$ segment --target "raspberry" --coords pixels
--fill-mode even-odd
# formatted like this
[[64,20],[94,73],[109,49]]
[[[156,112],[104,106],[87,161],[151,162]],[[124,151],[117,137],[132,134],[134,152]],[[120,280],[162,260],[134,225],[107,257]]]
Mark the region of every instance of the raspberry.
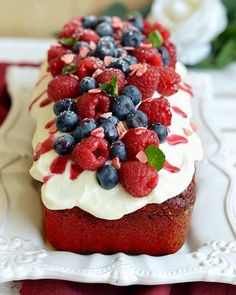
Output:
[[103,139],[91,136],[78,143],[75,147],[72,152],[71,156],[73,161],[84,170],[96,170],[104,165],[109,156],[108,145],[107,141]]
[[54,77],[60,74],[61,74],[61,72],[64,66],[66,66],[66,64],[61,58],[61,56],[59,56],[55,58],[50,61],[48,65],[48,70],[53,76]]
[[151,130],[143,128],[135,128],[133,129],[129,129],[125,135],[123,139],[126,149],[128,155],[128,159],[135,160],[138,153],[138,152],[146,150],[145,149],[145,148],[152,144],[156,146],[159,146],[159,141],[157,136],[155,132]]
[[152,97],[154,93],[156,90],[159,80],[159,74],[156,67],[148,65],[147,68],[147,70],[143,75],[139,76],[135,75],[137,74],[133,74],[133,75],[128,77],[127,81],[129,85],[137,86],[142,94],[142,100]]
[[77,20],[78,21],[76,21],[73,20],[65,25],[64,24],[63,30],[59,33],[58,38],[58,39],[63,38],[75,38],[81,33],[83,28],[82,27],[81,22]]
[[170,33],[161,23],[157,22],[156,23],[155,22],[153,26],[154,30],[160,31],[158,32],[160,33],[162,37],[164,42],[168,40],[170,36]]
[[92,41],[96,43],[98,42],[100,38],[98,34],[94,31],[90,29],[85,29],[82,34],[81,34],[79,39],[80,41],[84,41],[88,42],[88,43]]
[[170,68],[159,68],[158,70],[160,74],[160,77],[159,82],[157,86],[157,90],[161,95],[168,96],[175,94],[178,90],[178,85],[181,80],[180,76],[176,73],[174,69]]
[[55,45],[57,46],[53,45],[55,46],[52,45],[48,51],[48,62],[52,61],[55,58],[61,57],[63,55],[68,53],[72,53],[71,52],[69,49],[65,48],[60,45]]
[[139,110],[143,111],[148,117],[148,120],[149,124],[159,123],[165,126],[169,126],[171,124],[172,114],[170,109],[170,105],[167,99],[163,97],[161,97],[148,102],[142,102],[140,106],[139,105]]
[[85,94],[79,97],[77,102],[77,106],[76,107],[77,113],[81,119],[88,118],[90,118],[99,119],[100,115],[100,114],[105,113],[109,111],[110,103],[110,99],[105,94],[101,93],[85,93]]
[[97,83],[107,83],[111,82],[113,76],[116,76],[118,79],[118,91],[121,92],[125,86],[126,82],[125,80],[125,76],[123,72],[121,70],[117,69],[109,68],[111,69],[107,69],[97,77]]
[[48,87],[48,94],[49,98],[53,101],[56,101],[63,98],[74,98],[78,96],[79,90],[79,80],[74,76],[70,74],[68,75],[59,75],[49,82]]
[[143,33],[147,38],[149,34],[154,30],[153,25],[152,23],[145,19],[143,21],[143,27],[144,25],[143,29]]
[[78,69],[77,73],[80,79],[84,78],[85,77],[92,76],[93,73],[98,69],[104,70],[105,68],[103,63],[99,58],[93,57],[87,57],[85,58],[80,60],[80,61],[78,64]]
[[175,68],[176,63],[177,59],[176,54],[177,56],[176,51],[176,47],[172,42],[168,41],[166,42],[164,42],[163,47],[165,47],[167,50],[169,54],[170,58],[169,67]]
[[141,63],[145,62],[150,64],[156,66],[160,67],[163,66],[163,63],[161,55],[156,48],[143,48],[142,47],[135,49],[132,53],[138,60]]
[[147,196],[156,186],[158,182],[158,173],[153,167],[148,164],[143,163],[136,161],[126,161],[121,164],[121,168],[118,170],[119,180],[122,185],[127,192],[135,197],[141,198]]

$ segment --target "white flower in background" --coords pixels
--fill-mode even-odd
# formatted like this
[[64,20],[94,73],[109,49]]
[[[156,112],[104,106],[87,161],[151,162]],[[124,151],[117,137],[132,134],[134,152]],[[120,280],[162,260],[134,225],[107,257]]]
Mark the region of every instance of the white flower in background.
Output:
[[210,42],[226,28],[227,24],[227,19],[226,10],[220,0],[155,0],[152,6],[150,18],[153,21],[159,21],[171,31],[172,36],[171,38],[177,46],[179,60],[186,64],[192,65],[201,61],[207,57],[211,49]]

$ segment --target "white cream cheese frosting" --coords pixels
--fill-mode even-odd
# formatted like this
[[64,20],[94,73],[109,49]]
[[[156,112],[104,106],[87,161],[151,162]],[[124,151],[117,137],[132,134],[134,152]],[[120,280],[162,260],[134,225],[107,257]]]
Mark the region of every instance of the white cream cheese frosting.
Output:
[[[203,156],[201,141],[196,133],[186,135],[186,130],[193,131],[190,123],[192,113],[191,102],[191,95],[180,88],[177,94],[170,96],[168,99],[172,107],[176,107],[183,111],[187,115],[187,119],[172,110],[172,123],[169,127],[169,135],[175,134],[183,136],[189,141],[185,144],[170,145],[167,141],[159,146],[166,156],[166,160],[172,165],[181,169],[178,173],[172,173],[164,169],[159,171],[159,183],[147,197],[140,198],[136,198],[126,192],[120,184],[112,189],[108,190],[103,189],[98,183],[96,177],[96,171],[84,171],[74,180],[70,180],[70,171],[71,161],[68,162],[64,173],[52,175],[50,171],[50,165],[54,159],[59,155],[53,150],[41,155],[38,160],[34,162],[30,171],[32,177],[42,182],[48,175],[52,176],[42,186],[42,201],[47,208],[52,210],[69,209],[77,206],[97,217],[109,220],[114,220],[145,206],[150,203],[161,203],[183,192],[189,185],[193,177],[195,170],[195,162],[201,160]],[[32,143],[34,151],[39,143],[41,143],[47,139],[49,135],[49,130],[44,127],[48,122],[55,118],[51,104],[44,107],[39,106],[41,102],[47,98],[46,91],[32,107],[31,113],[36,122],[36,129]],[[52,78],[50,73],[45,77],[47,66],[45,62],[42,67],[40,82],[35,88],[32,100],[43,92]],[[186,70],[182,65],[178,64],[177,71],[184,80],[186,74]],[[63,133],[56,131],[55,136],[61,135]],[[153,97],[159,97],[159,93],[155,93]]]

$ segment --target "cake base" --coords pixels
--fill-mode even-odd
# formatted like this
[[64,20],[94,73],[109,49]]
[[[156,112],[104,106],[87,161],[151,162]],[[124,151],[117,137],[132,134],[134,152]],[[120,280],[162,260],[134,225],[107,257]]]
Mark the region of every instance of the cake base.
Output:
[[61,210],[50,210],[44,207],[44,219],[46,235],[52,246],[59,250],[69,251],[84,254],[98,253],[107,254],[111,254],[119,252],[135,255],[139,254],[158,255],[162,255],[174,253],[181,248],[184,243],[189,226],[192,211],[195,200],[195,183],[193,179],[186,190],[177,196],[168,200],[161,204],[150,204],[117,220],[106,220],[95,217],[89,213],[77,207],[71,209]]

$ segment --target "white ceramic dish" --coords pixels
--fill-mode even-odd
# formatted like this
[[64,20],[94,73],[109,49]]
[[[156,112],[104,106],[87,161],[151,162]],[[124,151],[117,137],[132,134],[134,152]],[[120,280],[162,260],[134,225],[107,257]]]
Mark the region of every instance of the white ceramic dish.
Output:
[[61,252],[51,249],[45,241],[43,232],[40,200],[38,194],[38,186],[31,178],[28,172],[31,162],[31,151],[30,140],[33,128],[32,123],[27,112],[27,105],[30,91],[37,76],[37,70],[30,68],[17,68],[12,67],[8,73],[8,84],[13,103],[10,114],[0,130],[0,240],[0,282],[27,279],[51,278],[83,282],[91,282],[108,283],[118,285],[145,284],[158,284],[195,281],[215,281],[236,284],[236,243],[235,239],[236,227],[235,189],[232,168],[228,163],[221,137],[210,118],[210,105],[212,101],[211,85],[206,76],[192,75],[191,82],[194,86],[195,94],[193,101],[195,113],[194,120],[199,125],[199,133],[203,142],[205,153],[205,160],[198,165],[196,177],[198,185],[197,199],[189,233],[187,240],[183,248],[175,254],[161,257],[154,257],[145,255],[135,256],[129,256],[122,253],[107,256],[99,254],[85,256],[67,252]]

